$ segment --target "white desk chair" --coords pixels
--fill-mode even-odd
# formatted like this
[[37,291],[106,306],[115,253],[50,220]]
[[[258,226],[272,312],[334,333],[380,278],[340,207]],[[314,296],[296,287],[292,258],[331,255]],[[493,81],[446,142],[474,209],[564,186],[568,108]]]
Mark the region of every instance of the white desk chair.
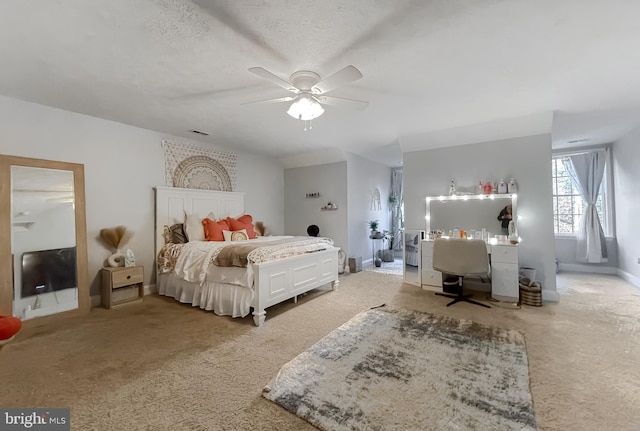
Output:
[[470,299],[471,294],[463,295],[463,278],[466,276],[474,275],[488,278],[490,269],[489,259],[485,242],[482,240],[458,239],[450,239],[438,238],[434,240],[433,253],[433,269],[441,272],[445,274],[450,274],[458,277],[458,290],[456,295],[452,295],[444,293],[436,293],[436,295],[444,296],[455,299],[446,305],[449,306],[462,301],[490,308],[490,306]]

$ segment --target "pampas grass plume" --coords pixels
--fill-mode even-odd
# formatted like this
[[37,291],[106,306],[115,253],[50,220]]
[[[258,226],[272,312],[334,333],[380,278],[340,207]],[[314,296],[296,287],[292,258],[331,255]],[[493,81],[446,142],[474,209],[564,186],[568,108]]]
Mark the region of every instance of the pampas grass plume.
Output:
[[117,250],[127,229],[123,226],[118,226],[114,228],[105,228],[100,230],[100,237],[105,244],[109,247],[116,250]]

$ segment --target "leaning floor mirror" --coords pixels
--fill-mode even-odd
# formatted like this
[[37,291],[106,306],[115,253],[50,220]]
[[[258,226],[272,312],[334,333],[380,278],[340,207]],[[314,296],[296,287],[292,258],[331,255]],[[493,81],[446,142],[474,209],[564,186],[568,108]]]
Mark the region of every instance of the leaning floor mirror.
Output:
[[77,312],[87,312],[90,308],[88,279],[84,185],[84,165],[78,164],[12,156],[0,155],[0,218],[2,225],[0,232],[0,314],[17,316],[24,320],[62,313]]
[[420,251],[421,247],[421,242],[424,238],[425,231],[421,230],[405,230],[403,233],[403,243],[404,247],[403,262],[404,271],[403,269],[404,282],[416,285],[421,285],[421,255]]

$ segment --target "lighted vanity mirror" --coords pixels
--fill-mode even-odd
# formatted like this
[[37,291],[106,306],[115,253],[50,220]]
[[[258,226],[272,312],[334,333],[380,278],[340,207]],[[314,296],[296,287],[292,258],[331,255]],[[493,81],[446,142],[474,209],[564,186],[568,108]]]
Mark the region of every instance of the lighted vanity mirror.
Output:
[[491,195],[462,195],[426,197],[426,229],[427,233],[433,230],[440,230],[446,235],[457,227],[468,232],[472,231],[479,232],[484,228],[491,237],[504,234],[502,230],[501,222],[498,217],[503,209],[508,205],[512,206],[512,219],[517,221],[517,194],[493,194]]
[[3,206],[0,216],[3,225],[0,235],[2,242],[0,246],[0,314],[11,314],[25,320],[74,310],[88,311],[90,303],[88,292],[86,232],[83,165],[9,156],[0,156],[1,179],[0,196]]

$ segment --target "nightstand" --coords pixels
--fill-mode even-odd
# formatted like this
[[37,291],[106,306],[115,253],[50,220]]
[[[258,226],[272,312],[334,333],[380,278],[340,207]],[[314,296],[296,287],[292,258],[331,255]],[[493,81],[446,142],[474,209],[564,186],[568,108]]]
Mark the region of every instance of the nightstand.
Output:
[[114,267],[102,268],[101,273],[102,301],[102,305],[108,309],[123,305],[142,301],[144,293],[143,281],[144,277],[144,266],[136,266],[134,267]]

